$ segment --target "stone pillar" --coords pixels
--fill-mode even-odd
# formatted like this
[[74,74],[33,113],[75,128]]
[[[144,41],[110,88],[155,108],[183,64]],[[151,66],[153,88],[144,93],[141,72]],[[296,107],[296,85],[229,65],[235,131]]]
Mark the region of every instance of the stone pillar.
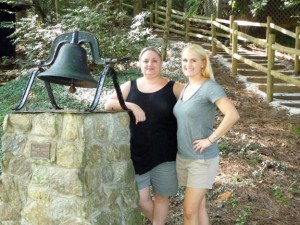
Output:
[[2,168],[2,174],[0,178],[0,224],[19,225],[142,225],[142,218],[138,206],[138,193],[134,177],[134,171],[130,157],[129,130],[129,118],[127,112],[111,113],[102,112],[98,113],[78,113],[56,112],[22,113],[18,112],[7,115],[4,121],[4,134],[2,138],[3,153]]

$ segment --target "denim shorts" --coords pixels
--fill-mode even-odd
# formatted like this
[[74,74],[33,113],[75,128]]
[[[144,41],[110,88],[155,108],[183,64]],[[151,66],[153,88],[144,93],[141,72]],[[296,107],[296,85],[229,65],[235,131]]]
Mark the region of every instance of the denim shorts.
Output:
[[167,162],[160,164],[152,169],[152,170],[144,174],[140,175],[135,175],[136,183],[137,181],[138,189],[140,190],[146,187],[152,186],[153,192],[161,196],[171,196],[176,194],[178,190],[178,184],[176,172],[176,166],[175,161],[171,161],[173,162]]
[[178,155],[177,156],[176,163],[176,167],[179,185],[194,188],[208,189],[212,189],[212,187],[216,177],[218,168],[219,166],[220,157],[218,156],[214,158],[205,160],[203,159],[187,159],[183,158]]

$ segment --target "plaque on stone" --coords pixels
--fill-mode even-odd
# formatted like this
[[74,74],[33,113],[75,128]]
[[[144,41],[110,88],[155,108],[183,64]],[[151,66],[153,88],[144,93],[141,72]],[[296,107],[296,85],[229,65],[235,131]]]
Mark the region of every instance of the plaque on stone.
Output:
[[50,159],[50,143],[31,143],[31,147],[30,156],[31,158],[42,159]]

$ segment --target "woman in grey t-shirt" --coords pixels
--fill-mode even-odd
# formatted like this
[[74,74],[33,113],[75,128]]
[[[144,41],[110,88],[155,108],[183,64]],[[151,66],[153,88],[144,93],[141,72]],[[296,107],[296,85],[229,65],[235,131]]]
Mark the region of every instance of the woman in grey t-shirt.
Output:
[[[196,44],[191,44],[183,49],[182,56],[182,70],[188,81],[183,90],[180,97],[175,106],[173,111],[178,123],[177,139],[178,143],[178,150],[176,162],[177,175],[179,184],[186,187],[183,210],[184,214],[184,225],[209,225],[209,220],[205,205],[206,203],[205,195],[208,189],[211,189],[216,176],[219,163],[219,150],[216,143],[217,139],[224,135],[239,119],[239,115],[236,109],[232,103],[227,97],[222,87],[215,81],[208,56],[203,48]],[[217,107],[223,113],[224,117],[218,127],[214,131],[214,125]]]

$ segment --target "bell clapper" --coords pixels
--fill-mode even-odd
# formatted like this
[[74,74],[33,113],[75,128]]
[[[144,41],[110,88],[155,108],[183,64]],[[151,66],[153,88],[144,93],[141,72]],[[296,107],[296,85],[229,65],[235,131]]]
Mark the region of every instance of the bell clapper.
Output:
[[73,82],[72,82],[69,89],[69,92],[73,94],[74,93],[76,92],[76,88]]

